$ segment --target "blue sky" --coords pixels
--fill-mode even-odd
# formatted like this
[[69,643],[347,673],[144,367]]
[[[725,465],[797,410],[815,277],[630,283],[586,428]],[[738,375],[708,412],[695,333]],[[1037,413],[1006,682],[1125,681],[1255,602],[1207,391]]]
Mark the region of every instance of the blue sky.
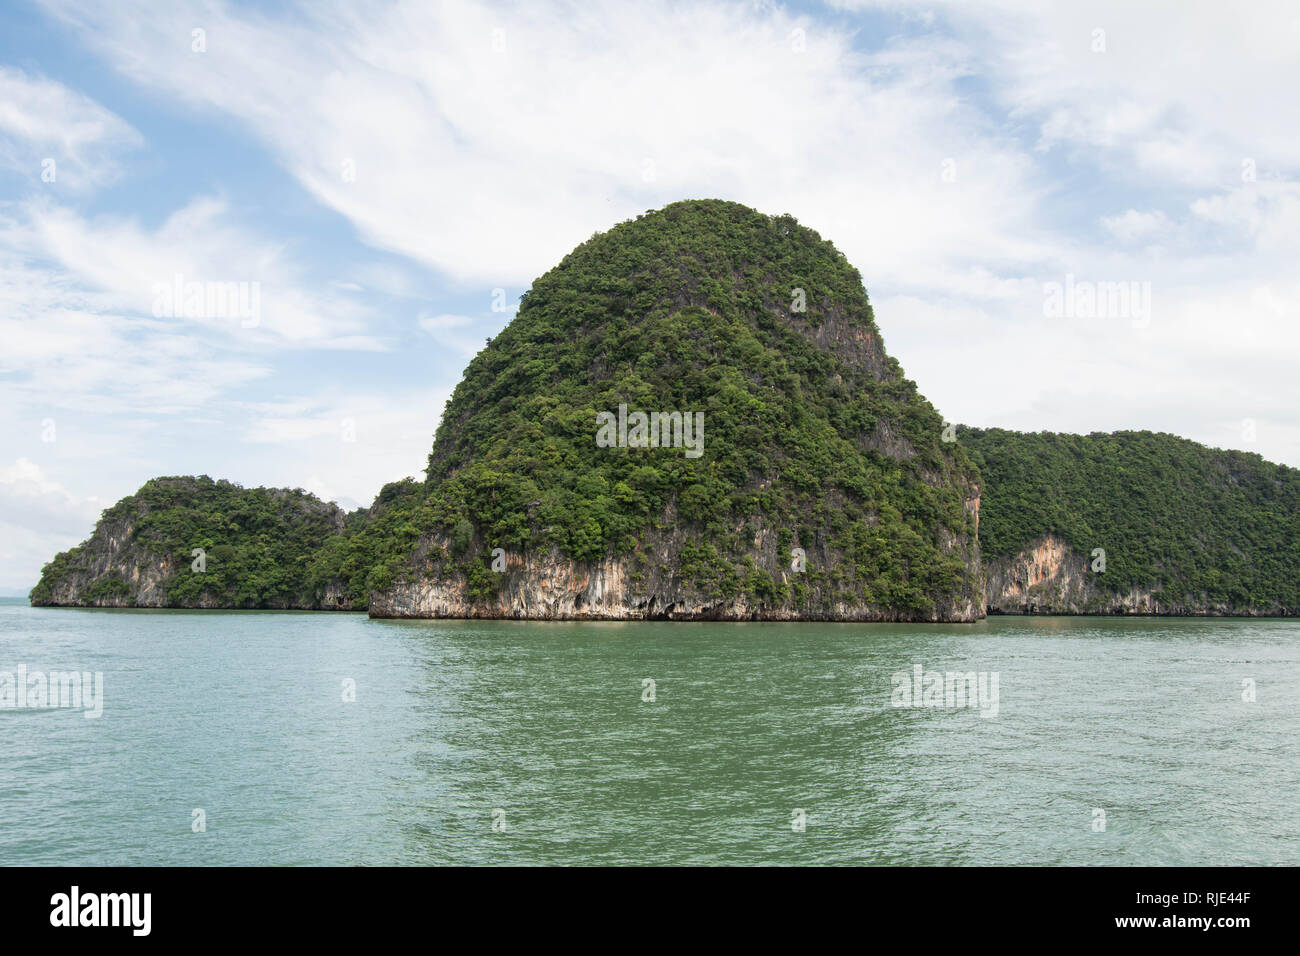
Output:
[[[28,588],[49,556],[87,536],[100,510],[157,474],[205,473],[246,483],[303,487],[351,507],[368,503],[383,482],[420,473],[443,403],[475,350],[511,318],[499,308],[592,232],[679,198],[716,195],[796,217],[836,243],[863,272],[889,350],[952,422],[1073,431],[1153,428],[1300,466],[1297,295],[1300,13],[1276,3],[1232,11],[1211,3],[1047,5],[1018,0],[970,3],[333,4],[97,3],[53,0],[0,8],[0,590]],[[157,291],[181,274],[186,282],[256,284],[259,308],[254,325],[224,314],[157,315]],[[1133,291],[1107,308],[1080,299],[1059,315],[1045,305],[1051,285]]]

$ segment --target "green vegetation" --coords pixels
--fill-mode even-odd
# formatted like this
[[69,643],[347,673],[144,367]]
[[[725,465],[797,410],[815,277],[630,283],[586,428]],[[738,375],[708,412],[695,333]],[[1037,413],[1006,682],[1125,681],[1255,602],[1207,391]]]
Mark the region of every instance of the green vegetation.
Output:
[[[430,555],[424,573],[436,573],[449,562],[469,574],[494,546],[514,552],[551,549],[585,562],[635,552],[662,521],[689,539],[682,576],[720,600],[744,592],[767,602],[787,598],[766,573],[746,565],[758,527],[795,529],[799,546],[840,556],[836,568],[811,567],[806,583],[853,602],[927,612],[939,594],[951,594],[965,564],[942,544],[946,532],[970,534],[962,486],[976,475],[961,451],[941,442],[942,419],[884,353],[860,275],[832,245],[788,216],[769,217],[732,202],[681,202],[626,222],[578,247],[523,295],[517,318],[473,359],[449,402],[429,459],[425,502],[408,501],[411,526],[451,542],[449,555]],[[705,452],[695,459],[674,448],[601,448],[595,442],[597,412],[615,412],[621,402],[631,410],[704,412]],[[807,311],[793,310],[802,289]]]
[[[243,488],[209,479],[157,479],[104,514],[107,526],[132,518],[130,536],[142,562],[161,554],[173,570],[165,585],[168,603],[246,607],[343,599],[358,606],[399,580],[458,573],[474,598],[490,598],[501,577],[487,571],[493,547],[516,554],[554,551],[580,561],[628,556],[636,583],[654,574],[647,551],[680,559],[674,578],[719,601],[744,595],[763,603],[849,603],[924,615],[951,598],[973,568],[973,524],[963,504],[976,472],[959,448],[940,442],[943,421],[884,351],[860,275],[832,245],[788,216],[769,217],[732,202],[698,201],[673,204],[594,236],[533,284],[514,321],[474,358],[448,404],[433,445],[426,482],[404,481],[386,486],[370,510],[346,516],[302,493]],[[681,448],[603,448],[595,443],[597,415],[622,405],[644,412],[704,413],[704,455],[688,458]],[[88,573],[95,539],[51,561],[32,600],[49,601],[53,582]],[[794,584],[782,583],[771,569],[786,566],[793,545],[817,557]],[[188,574],[191,549],[207,549],[208,572]],[[777,535],[780,544],[756,563],[756,540]],[[117,597],[123,587],[104,578],[94,583],[100,597]]]
[[416,522],[428,523],[427,508],[422,506],[425,493],[423,485],[411,478],[384,485],[370,509],[349,514],[344,533],[327,539],[308,568],[306,582],[310,593],[318,594],[333,586],[340,586],[353,607],[366,608],[371,592],[385,590],[410,566],[411,558],[419,543],[420,527]]
[[979,467],[984,480],[979,534],[985,557],[1012,556],[1049,531],[1085,555],[1104,547],[1108,566],[1098,585],[1118,591],[1134,587],[1153,590],[1161,602],[1204,601],[1239,608],[1300,608],[1300,470],[1265,462],[1259,455],[1210,448],[1176,436],[1145,431],[1082,435],[1019,432],[961,427],[958,437]]
[[[86,599],[127,599],[134,590],[115,568],[126,555],[134,568],[157,564],[170,570],[163,582],[167,604],[180,606],[206,604],[242,608],[270,607],[319,602],[326,584],[312,566],[344,537],[344,512],[300,490],[245,488],[231,482],[202,477],[158,477],[105,511],[94,536],[83,544],[57,556],[46,567],[31,597],[33,603],[49,603],[56,583],[79,576],[91,576],[95,566],[111,569],[87,584]],[[192,571],[193,549],[204,549],[206,570],[202,573]]]
[[[593,236],[537,281],[522,298],[518,316],[471,361],[437,429],[424,482],[408,479],[384,486],[371,508],[348,514],[299,490],[250,488],[203,478],[158,478],[106,511],[92,539],[49,562],[31,600],[130,603],[140,592],[139,568],[152,567],[168,605],[242,607],[367,606],[370,596],[403,581],[463,579],[468,599],[490,600],[503,579],[488,569],[493,548],[535,556],[553,552],[583,562],[622,557],[633,592],[656,586],[816,615],[838,605],[923,617],[975,595],[978,551],[966,502],[977,481],[982,489],[980,545],[986,557],[1010,558],[1050,531],[1084,555],[1106,549],[1105,589],[1150,589],[1161,603],[1300,610],[1300,472],[1242,453],[1213,450],[1170,435],[1136,432],[1080,436],[965,428],[956,444],[942,441],[944,422],[884,351],[860,275],[832,245],[788,216],[766,216],[738,204],[710,200],[676,203]],[[596,417],[622,405],[635,412],[704,413],[703,456],[689,458],[680,447],[599,447]],[[784,574],[793,546],[809,554],[806,574]],[[207,572],[190,573],[194,548],[206,549]]]

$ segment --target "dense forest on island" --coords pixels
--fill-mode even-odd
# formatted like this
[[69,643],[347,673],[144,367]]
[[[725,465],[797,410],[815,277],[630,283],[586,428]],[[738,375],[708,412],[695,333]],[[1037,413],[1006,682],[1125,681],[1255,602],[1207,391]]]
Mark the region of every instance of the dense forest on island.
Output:
[[[425,499],[415,507],[414,527],[452,542],[443,560],[459,564],[479,589],[492,590],[483,547],[523,551],[553,548],[579,561],[638,554],[646,530],[667,520],[692,538],[681,554],[682,577],[719,601],[745,594],[756,600],[795,601],[809,588],[843,599],[923,612],[958,584],[965,565],[943,545],[944,534],[973,534],[973,520],[964,509],[964,487],[976,474],[961,449],[941,442],[943,420],[884,352],[860,275],[832,245],[788,216],[767,216],[733,202],[680,202],[592,237],[531,286],[513,322],[472,360],[446,409],[429,456]],[[622,404],[635,409],[704,412],[706,454],[692,459],[677,449],[600,448],[592,441],[595,417]],[[760,528],[777,528],[778,550],[819,548],[844,559],[783,581],[748,557]]]
[[[435,604],[478,614],[532,614],[527,577],[568,561],[567,579],[544,586],[571,590],[567,614],[612,573],[627,597],[619,614],[689,612],[803,618],[968,620],[983,614],[982,561],[1005,565],[1050,534],[1083,556],[1103,547],[1107,569],[1089,588],[1149,592],[1168,605],[1300,609],[1300,472],[1247,453],[1212,449],[1171,435],[1137,431],[1085,436],[960,427],[953,442],[942,418],[886,353],[860,274],[833,245],[789,216],[769,216],[735,203],[703,199],[671,204],[596,234],[533,283],[512,322],[471,360],[438,425],[424,476],[386,484],[370,507],[348,514],[299,490],[248,488],[209,478],[158,478],[106,511],[92,538],[49,562],[31,596],[32,603],[132,606],[367,608],[378,598],[417,616]],[[678,447],[604,447],[595,440],[598,416],[620,408],[704,415],[703,454],[695,458]],[[206,555],[202,574],[190,567],[195,548]],[[508,575],[492,563],[503,552],[512,558]],[[807,554],[807,568],[792,569],[794,551]]]
[[104,511],[91,539],[55,557],[46,567],[30,598],[34,604],[65,603],[69,584],[84,603],[132,606],[141,587],[149,589],[163,606],[216,606],[238,608],[290,606],[308,601],[313,591],[312,568],[331,540],[342,540],[355,528],[365,512],[355,512],[350,518],[337,506],[321,501],[301,489],[251,488],[205,476],[158,477]]
[[1139,431],[1079,435],[960,427],[956,433],[983,476],[980,539],[985,559],[1013,556],[1047,533],[1054,533],[1084,555],[1103,547],[1107,567],[1097,586],[1114,592],[1134,588],[1153,591],[1161,603],[1202,602],[1240,608],[1280,606],[1300,612],[1300,470],[1268,462],[1255,453],[1214,449],[1170,434]]

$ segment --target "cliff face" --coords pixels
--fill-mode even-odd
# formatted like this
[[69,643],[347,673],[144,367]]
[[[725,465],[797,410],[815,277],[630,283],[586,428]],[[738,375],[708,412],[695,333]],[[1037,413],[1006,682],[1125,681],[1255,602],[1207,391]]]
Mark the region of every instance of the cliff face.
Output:
[[987,594],[987,612],[992,614],[1098,614],[1157,613],[1152,594],[1135,589],[1126,595],[1109,594],[1103,587],[1103,575],[1090,569],[1090,560],[1053,534],[1047,534],[1012,558],[986,558],[984,563]]
[[205,478],[156,478],[106,511],[88,540],[50,561],[30,598],[33,605],[131,608],[252,608],[313,610],[358,609],[342,582],[313,580],[306,566],[311,554],[345,531],[344,512],[301,491],[282,489],[249,489]]
[[[979,559],[977,473],[959,446],[942,441],[944,422],[885,352],[860,276],[829,243],[788,217],[769,217],[737,204],[710,201],[673,204],[596,236],[533,284],[513,322],[474,359],[449,402],[432,448],[423,500],[407,505],[408,525],[420,529],[408,562],[381,581],[369,598],[373,616],[637,619],[970,621],[982,617],[984,604]],[[699,425],[698,446],[667,439],[638,442],[623,421],[638,413],[676,415]]]
[[473,359],[447,405],[428,458],[427,478],[385,485],[369,510],[348,515],[300,490],[245,488],[204,477],[155,479],[107,511],[89,541],[51,560],[31,596],[32,604],[131,607],[365,609],[377,617],[964,622],[986,614],[1294,615],[1300,612],[1300,471],[1163,434],[1128,432],[1082,436],[949,427],[886,352],[860,275],[831,244],[787,216],[769,217],[732,202],[675,203],[595,235],[532,285],[514,320]]
[[76,561],[57,574],[46,574],[37,588],[45,593],[33,598],[33,604],[52,606],[144,607],[168,607],[164,583],[177,571],[172,557],[145,553],[132,545],[131,538],[132,523],[127,519],[101,521],[91,538],[78,547]]
[[[1288,616],[1300,613],[1300,471],[1243,452],[1214,449],[1172,435],[1147,432],[1077,435],[960,428],[957,437],[978,463],[985,486],[981,539],[990,613],[1114,614]],[[1094,555],[1105,559],[1094,571]]]
[[1290,616],[1294,610],[1279,604],[1264,604],[1243,608],[1212,600],[1205,594],[1180,600],[1161,599],[1153,589],[1133,586],[1121,589],[1109,586],[1104,572],[1093,571],[1091,558],[1080,553],[1054,535],[1047,534],[1013,557],[984,557],[988,614],[1023,615],[1106,615],[1227,616]]
[[[678,569],[689,537],[681,532],[649,534],[632,555],[593,562],[578,562],[553,549],[543,554],[503,555],[491,592],[477,594],[467,573],[452,566],[444,572],[402,581],[370,596],[370,616],[384,618],[469,618],[551,620],[884,621],[970,622],[984,617],[983,580],[975,572],[947,602],[938,605],[926,616],[814,594],[804,608],[742,594],[722,599],[684,580]],[[753,539],[754,567],[771,575],[778,588],[790,588],[800,580],[778,548],[778,533],[762,527]],[[957,557],[978,567],[978,552],[972,553],[968,542],[951,542]],[[841,557],[825,549],[808,553],[809,563],[831,565]],[[442,539],[422,541],[423,550],[446,554],[453,548],[452,541]],[[969,500],[973,514],[977,506],[977,497]]]

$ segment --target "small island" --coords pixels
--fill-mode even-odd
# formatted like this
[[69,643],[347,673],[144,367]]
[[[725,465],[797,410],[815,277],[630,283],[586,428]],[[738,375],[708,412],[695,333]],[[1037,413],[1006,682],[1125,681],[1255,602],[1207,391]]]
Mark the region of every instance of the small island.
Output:
[[673,203],[593,236],[533,284],[513,321],[471,361],[438,426],[424,480],[406,479],[385,486],[370,507],[349,514],[298,489],[248,488],[204,476],[155,478],[105,512],[90,539],[46,564],[30,602],[43,606],[368,610],[372,616],[599,620],[974,621],[994,613],[1289,616],[1300,611],[1300,471],[1242,452],[1211,449],[1176,436],[1139,431],[1081,436],[965,427],[947,423],[886,352],[860,274],[833,245],[794,220],[717,199]]

